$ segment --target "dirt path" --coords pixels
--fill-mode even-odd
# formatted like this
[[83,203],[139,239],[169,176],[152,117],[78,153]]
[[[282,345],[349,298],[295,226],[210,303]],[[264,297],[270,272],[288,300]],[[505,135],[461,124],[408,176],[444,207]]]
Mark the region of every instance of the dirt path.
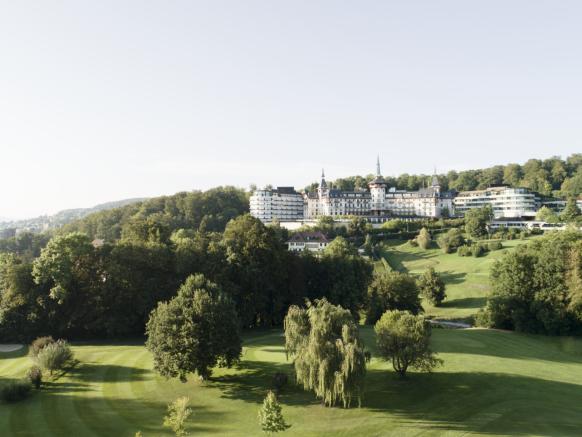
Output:
[[465,329],[473,327],[469,324],[460,322],[456,322],[440,320],[430,320],[430,323],[435,325],[439,325],[444,327],[460,329]]

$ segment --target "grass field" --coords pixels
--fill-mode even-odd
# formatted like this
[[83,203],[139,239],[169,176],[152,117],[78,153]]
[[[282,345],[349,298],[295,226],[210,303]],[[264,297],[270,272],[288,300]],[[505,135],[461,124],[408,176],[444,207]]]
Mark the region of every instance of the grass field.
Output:
[[[502,435],[574,436],[582,434],[582,341],[577,339],[538,337],[486,330],[436,330],[433,334],[433,346],[446,363],[433,374],[412,374],[408,381],[399,381],[386,363],[373,359],[366,379],[366,391],[362,409],[323,408],[311,395],[292,385],[281,396],[285,416],[292,427],[283,436],[400,436],[435,435],[458,436],[469,434]],[[181,395],[189,395],[194,412],[189,424],[193,435],[219,435],[252,436],[261,435],[256,419],[258,408],[270,384],[270,376],[277,370],[291,370],[283,352],[283,338],[279,330],[246,335],[243,361],[238,369],[218,370],[210,383],[166,381],[151,370],[151,357],[141,344],[103,344],[75,345],[74,350],[79,364],[28,400],[12,405],[0,404],[0,436],[132,436],[139,429],[147,436],[170,435],[161,425],[167,403]],[[31,362],[22,352],[0,355],[0,378],[21,377]],[[374,354],[373,330],[363,326],[364,339]]]
[[[419,275],[423,273],[428,267],[432,267],[441,274],[447,285],[447,298],[440,307],[435,307],[425,301],[423,305],[427,315],[445,319],[463,319],[473,315],[486,304],[486,296],[490,288],[489,273],[491,266],[495,260],[502,256],[505,250],[510,250],[525,242],[521,240],[503,241],[504,249],[487,253],[481,257],[460,257],[456,253],[446,254],[437,248],[425,250],[402,242],[395,242],[391,245],[385,245],[381,253],[393,269]],[[376,267],[381,268],[381,264]]]

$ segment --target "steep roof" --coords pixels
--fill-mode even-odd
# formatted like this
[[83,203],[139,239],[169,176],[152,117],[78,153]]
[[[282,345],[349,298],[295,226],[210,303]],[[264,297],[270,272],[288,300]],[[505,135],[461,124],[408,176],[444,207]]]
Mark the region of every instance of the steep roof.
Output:
[[315,231],[311,232],[298,232],[290,237],[289,242],[312,242],[325,243],[329,243],[329,241],[325,235],[320,231]]

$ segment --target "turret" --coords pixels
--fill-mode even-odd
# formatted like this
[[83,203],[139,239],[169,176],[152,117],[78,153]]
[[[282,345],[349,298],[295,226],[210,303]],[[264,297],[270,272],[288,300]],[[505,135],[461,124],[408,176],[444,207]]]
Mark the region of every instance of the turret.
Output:
[[376,176],[369,184],[370,193],[371,197],[371,208],[373,212],[379,215],[381,214],[381,211],[385,209],[386,187],[386,183],[384,179],[381,174],[379,157],[378,155],[376,166]]
[[325,178],[325,176],[324,169],[322,169],[321,181],[319,185],[318,192],[320,198],[324,197],[328,195],[329,191]]
[[432,177],[431,186],[432,190],[436,193],[440,193],[440,184],[437,175],[436,171],[436,167],[435,167],[433,176]]

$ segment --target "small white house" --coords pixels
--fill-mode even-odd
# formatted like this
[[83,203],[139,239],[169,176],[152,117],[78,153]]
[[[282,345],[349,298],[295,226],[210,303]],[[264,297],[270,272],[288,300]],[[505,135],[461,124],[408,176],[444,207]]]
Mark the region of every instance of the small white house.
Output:
[[318,231],[314,232],[300,232],[293,235],[287,243],[289,251],[300,252],[307,250],[314,252],[321,252],[328,246],[330,242],[322,232]]

